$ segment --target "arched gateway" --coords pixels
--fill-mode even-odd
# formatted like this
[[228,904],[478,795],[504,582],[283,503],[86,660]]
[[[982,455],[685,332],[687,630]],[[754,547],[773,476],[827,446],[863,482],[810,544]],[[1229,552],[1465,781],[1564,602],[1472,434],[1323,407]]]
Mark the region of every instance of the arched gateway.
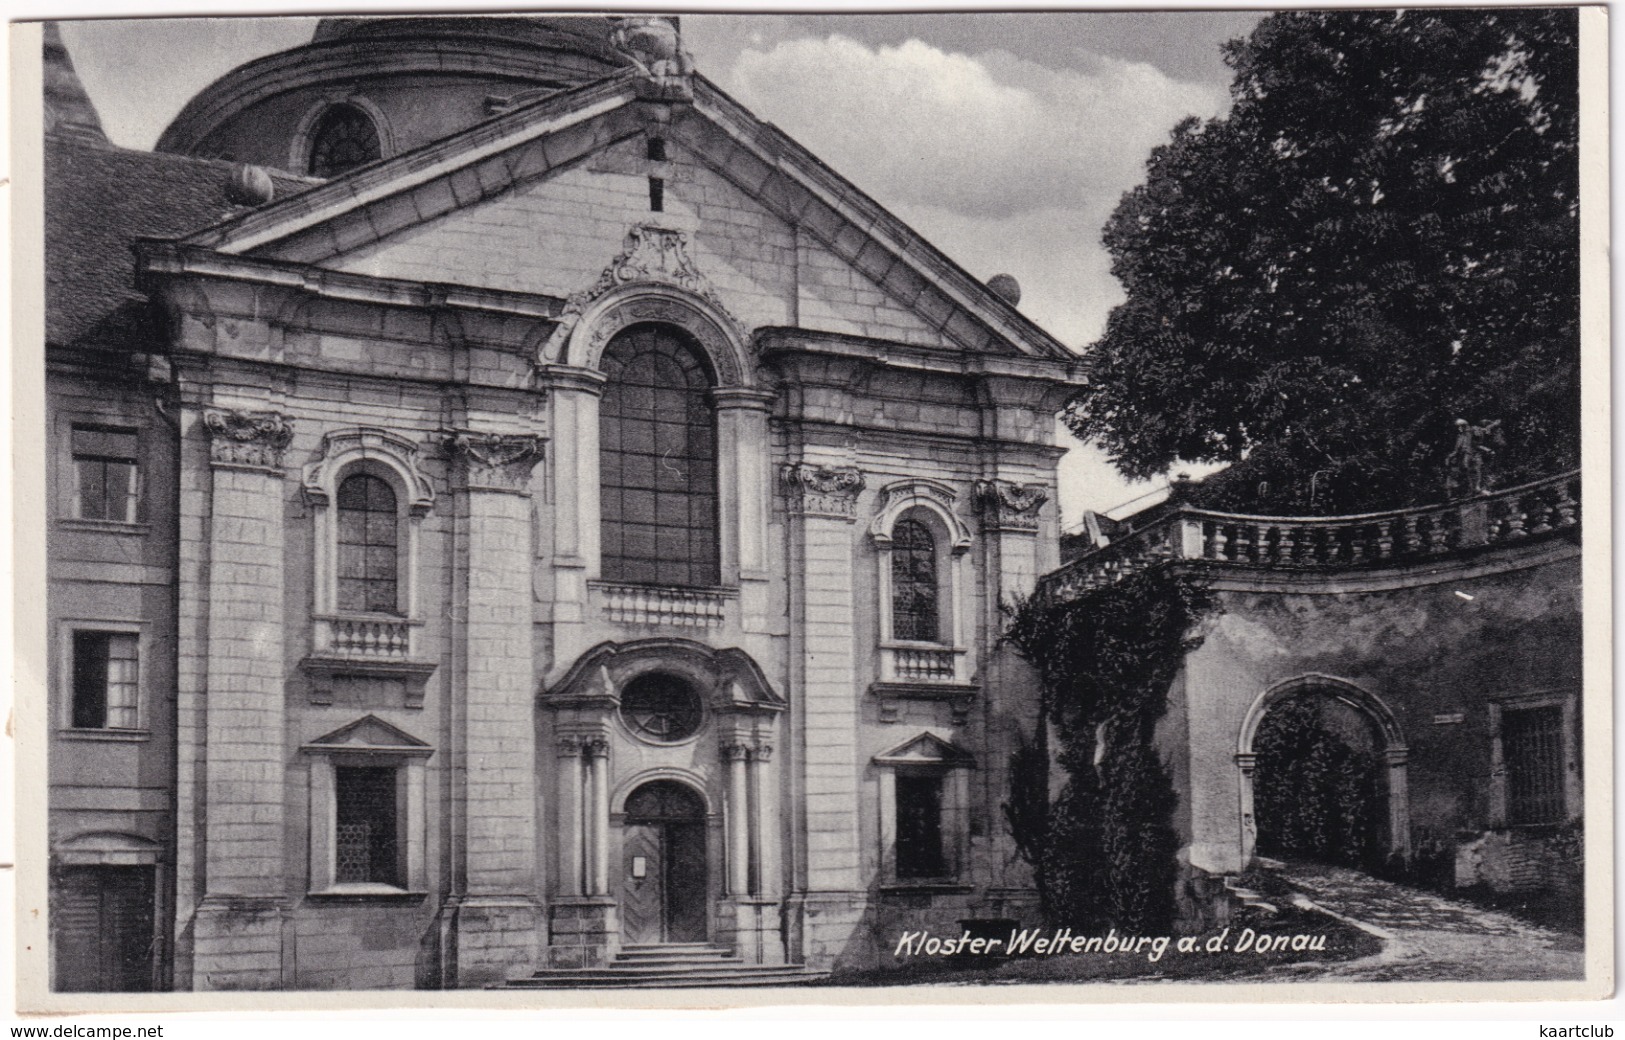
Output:
[[[1318,674],[1308,674],[1274,685],[1256,697],[1243,720],[1235,759],[1240,775],[1240,847],[1243,866],[1259,852],[1261,827],[1268,845],[1273,837],[1276,851],[1281,846],[1316,849],[1358,860],[1410,856],[1407,769],[1408,749],[1395,716],[1377,696],[1348,681]],[[1363,818],[1332,821],[1347,833],[1322,835],[1316,840],[1304,840],[1293,833],[1295,820],[1279,818],[1282,810],[1260,788],[1260,764],[1282,770],[1308,765],[1291,759],[1295,751],[1314,755],[1325,768],[1349,774],[1303,791],[1303,799],[1320,798],[1319,786],[1327,787],[1329,797],[1356,807],[1375,795],[1377,817],[1368,835]],[[1371,791],[1358,790],[1366,779],[1363,760],[1375,759],[1370,768]],[[1261,810],[1272,809],[1278,818],[1260,820]]]

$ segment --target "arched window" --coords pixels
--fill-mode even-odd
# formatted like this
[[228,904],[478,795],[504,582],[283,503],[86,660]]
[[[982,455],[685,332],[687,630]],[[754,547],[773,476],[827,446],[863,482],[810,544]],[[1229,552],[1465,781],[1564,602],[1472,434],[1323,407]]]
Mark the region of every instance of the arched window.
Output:
[[898,640],[936,642],[940,639],[938,566],[935,541],[927,525],[916,519],[904,518],[893,527],[891,557],[893,638]]
[[308,169],[311,177],[330,178],[380,158],[381,148],[378,131],[371,118],[357,106],[346,104],[337,104],[330,107],[320,116],[311,132]]
[[701,351],[679,332],[664,326],[645,324],[624,329],[606,347],[601,366],[608,379],[600,406],[602,576],[605,580],[675,586],[713,586],[719,583],[716,424],[707,393],[713,380]]
[[344,612],[381,613],[398,614],[399,531],[396,495],[387,481],[369,474],[360,473],[347,476],[340,485],[337,496],[338,544],[338,609]]

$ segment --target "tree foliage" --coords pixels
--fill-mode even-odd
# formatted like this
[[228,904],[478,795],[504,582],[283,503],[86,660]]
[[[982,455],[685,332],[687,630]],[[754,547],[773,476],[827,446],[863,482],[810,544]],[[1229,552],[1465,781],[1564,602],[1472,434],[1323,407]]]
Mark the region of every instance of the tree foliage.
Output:
[[[1047,724],[1032,743],[1036,748],[1055,734],[1054,757],[1066,779],[1053,804],[1039,801],[1031,768],[1012,769],[1012,792],[1005,813],[1025,858],[1034,863],[1047,918],[1056,926],[1090,927],[1107,924],[1138,932],[1166,930],[1172,922],[1178,839],[1171,822],[1177,799],[1170,774],[1155,750],[1154,728],[1167,709],[1167,692],[1187,653],[1198,644],[1192,630],[1214,607],[1213,597],[1192,578],[1157,569],[1137,574],[1062,604],[1035,598],[1019,604],[1005,637],[1040,673]],[[1019,764],[1031,767],[1032,752]]]
[[1323,727],[1319,705],[1312,695],[1288,699],[1271,707],[1256,736],[1255,809],[1260,850],[1273,855],[1298,856],[1350,866],[1374,866],[1380,851],[1374,839],[1375,816],[1379,803],[1374,777],[1376,763],[1371,753],[1354,748]]
[[1242,463],[1206,481],[1207,504],[1228,508],[1339,512],[1436,500],[1456,418],[1500,421],[1508,443],[1496,463],[1501,484],[1575,464],[1578,457],[1578,265],[1577,14],[1574,8],[1284,12],[1265,18],[1248,40],[1227,44],[1226,59],[1235,71],[1230,114],[1218,120],[1182,122],[1149,160],[1147,181],[1124,197],[1103,233],[1127,296],[1093,350],[1092,385],[1068,408],[1068,423],[1081,438],[1099,440],[1126,476],[1150,477],[1179,460]]

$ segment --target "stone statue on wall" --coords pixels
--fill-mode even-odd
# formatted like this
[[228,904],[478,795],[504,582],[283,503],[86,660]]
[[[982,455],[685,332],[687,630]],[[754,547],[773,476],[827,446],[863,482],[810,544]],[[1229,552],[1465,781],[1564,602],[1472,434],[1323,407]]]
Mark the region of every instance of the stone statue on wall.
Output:
[[1484,494],[1488,492],[1487,466],[1496,449],[1504,445],[1499,420],[1491,420],[1474,425],[1463,419],[1456,419],[1457,434],[1455,444],[1446,459],[1445,488],[1447,498]]
[[656,96],[666,99],[686,99],[691,97],[692,57],[682,45],[680,33],[671,19],[664,16],[623,16],[615,19],[610,38],[611,45],[634,65],[654,88]]

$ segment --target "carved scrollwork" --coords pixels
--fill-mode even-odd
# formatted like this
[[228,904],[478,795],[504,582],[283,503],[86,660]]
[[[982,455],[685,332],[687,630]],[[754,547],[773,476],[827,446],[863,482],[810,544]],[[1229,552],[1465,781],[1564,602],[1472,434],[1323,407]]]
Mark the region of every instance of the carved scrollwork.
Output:
[[1001,480],[977,481],[975,488],[977,500],[981,504],[986,526],[994,530],[1037,531],[1039,508],[1049,499],[1047,487],[1039,483],[1020,484]]
[[539,436],[458,432],[446,437],[447,448],[463,465],[467,487],[473,490],[487,490],[522,494],[528,492],[531,470],[542,457],[544,441]]
[[254,469],[277,473],[282,472],[284,453],[292,439],[292,426],[287,416],[273,411],[240,411],[208,407],[203,413],[204,424],[209,433],[212,464],[223,467]]
[[865,484],[863,473],[855,467],[826,466],[808,463],[789,463],[781,468],[781,478],[792,510],[806,515],[825,516],[849,519],[854,518],[856,501]]

